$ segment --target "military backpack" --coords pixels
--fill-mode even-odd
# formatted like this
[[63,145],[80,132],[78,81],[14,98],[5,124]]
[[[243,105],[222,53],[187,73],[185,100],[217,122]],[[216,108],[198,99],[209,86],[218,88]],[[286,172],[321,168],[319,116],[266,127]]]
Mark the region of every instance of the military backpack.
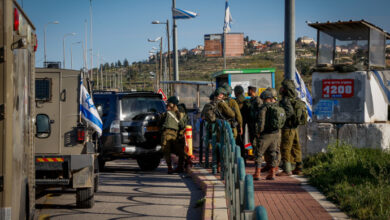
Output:
[[290,101],[294,109],[295,116],[294,123],[297,127],[299,125],[303,125],[307,124],[308,117],[308,113],[306,103],[299,98],[298,97]]
[[286,120],[286,115],[284,109],[277,104],[275,103],[268,106],[267,105],[266,122],[266,130],[270,131],[274,131],[283,128],[284,125]]
[[205,120],[210,123],[212,123],[216,122],[217,119],[225,119],[219,111],[217,106],[218,104],[218,102],[213,101],[215,102],[208,103],[205,105],[203,111]]

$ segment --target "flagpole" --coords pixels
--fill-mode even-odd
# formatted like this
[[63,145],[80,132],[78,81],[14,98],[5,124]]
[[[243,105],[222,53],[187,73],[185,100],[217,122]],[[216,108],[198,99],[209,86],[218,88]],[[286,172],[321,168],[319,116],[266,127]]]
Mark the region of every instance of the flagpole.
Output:
[[174,59],[174,79],[175,81],[179,81],[179,72],[178,59],[177,42],[177,29],[176,20],[173,15],[173,9],[176,8],[176,0],[172,0],[172,8],[173,26],[173,41]]
[[223,38],[223,53],[224,65],[224,69],[226,69],[226,32],[224,29]]

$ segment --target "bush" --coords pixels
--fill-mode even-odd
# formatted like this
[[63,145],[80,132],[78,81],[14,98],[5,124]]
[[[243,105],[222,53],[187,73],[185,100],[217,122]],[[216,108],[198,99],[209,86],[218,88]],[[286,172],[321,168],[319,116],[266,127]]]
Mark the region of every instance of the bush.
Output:
[[340,208],[353,218],[364,219],[389,219],[390,213],[390,153],[379,149],[358,149],[346,144],[328,146],[328,153],[320,153],[305,159],[305,166],[304,173],[308,175],[310,183],[317,187],[321,191],[331,200],[338,204]]

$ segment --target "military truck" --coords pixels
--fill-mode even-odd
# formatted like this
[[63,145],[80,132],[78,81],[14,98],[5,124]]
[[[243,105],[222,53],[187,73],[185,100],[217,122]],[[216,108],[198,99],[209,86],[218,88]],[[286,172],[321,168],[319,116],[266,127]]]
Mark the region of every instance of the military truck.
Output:
[[32,219],[35,205],[34,174],[34,116],[35,107],[34,98],[34,75],[35,53],[37,46],[37,41],[34,26],[26,15],[16,1],[8,0],[0,0],[0,113],[0,219],[10,219],[14,220],[25,219]]
[[[35,101],[36,105],[37,134],[35,138],[35,149],[36,185],[38,189],[44,189],[55,187],[71,188],[76,189],[76,203],[78,208],[91,208],[94,204],[94,191],[96,191],[98,186],[98,167],[97,160],[95,160],[96,154],[94,133],[80,117],[80,82],[82,74],[78,71],[72,70],[44,68],[37,68],[35,81],[36,91]],[[83,79],[84,84],[89,81]]]

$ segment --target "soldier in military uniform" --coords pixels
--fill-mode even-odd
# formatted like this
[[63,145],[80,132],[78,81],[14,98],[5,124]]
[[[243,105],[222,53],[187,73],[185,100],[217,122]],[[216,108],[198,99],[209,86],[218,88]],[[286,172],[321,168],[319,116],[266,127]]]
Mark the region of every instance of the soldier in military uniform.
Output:
[[179,130],[180,114],[177,107],[179,101],[176,96],[170,96],[167,101],[167,111],[162,117],[163,122],[162,125],[162,132],[161,141],[162,149],[168,168],[168,174],[172,174],[172,173],[180,171],[178,166],[178,168],[174,170],[172,168],[171,153],[175,153],[179,157],[179,161],[183,161],[184,157],[184,149],[178,149],[177,140],[178,132]]
[[[302,174],[302,164],[301,147],[299,143],[299,137],[295,115],[295,110],[292,103],[297,96],[294,81],[285,79],[282,83],[282,86],[280,90],[280,94],[282,95],[282,99],[280,102],[280,106],[284,108],[286,115],[286,121],[285,125],[282,130],[281,145],[281,153],[283,165],[283,171],[277,175],[284,176],[288,176],[294,174]],[[292,163],[296,163],[296,167],[292,173]]]
[[235,86],[234,91],[236,99],[236,101],[239,107],[242,118],[243,123],[242,124],[242,130],[241,134],[238,135],[236,139],[236,144],[240,146],[241,151],[241,155],[244,159],[245,160],[246,159],[245,155],[245,151],[244,142],[245,132],[249,132],[245,130],[245,127],[248,122],[249,108],[249,100],[246,99],[244,95],[244,89],[242,86],[238,85],[239,86]]
[[[228,105],[224,100],[227,95],[227,91],[222,87],[220,87],[216,89],[215,96],[215,100],[217,107],[218,112],[222,114],[220,115],[224,118],[219,118],[221,119],[229,121],[229,120],[233,120],[235,117],[235,113]],[[217,148],[217,172],[220,172],[220,153]],[[217,142],[221,141],[220,140],[220,133],[219,135],[220,130],[218,128],[217,130]]]
[[224,83],[222,87],[226,90],[227,94],[225,98],[225,100],[230,108],[234,111],[235,115],[234,119],[232,120],[230,120],[230,122],[232,129],[234,138],[236,139],[238,135],[242,135],[243,131],[243,122],[242,117],[239,106],[238,105],[236,101],[237,100],[232,99],[230,96],[232,92],[232,88],[231,87],[228,83]]
[[180,152],[179,155],[177,170],[178,173],[182,173],[184,170],[184,162],[188,165],[190,161],[187,160],[191,159],[187,157],[185,153],[185,133],[186,125],[188,124],[189,120],[187,113],[187,110],[184,103],[181,103],[177,105],[180,116],[179,124],[178,137],[177,135],[176,147],[175,149]]
[[266,178],[268,180],[274,180],[276,172],[276,168],[278,165],[277,161],[278,155],[278,145],[280,137],[280,129],[269,126],[270,124],[268,112],[270,107],[273,105],[277,105],[275,97],[270,90],[265,90],[261,95],[264,101],[264,103],[260,108],[258,112],[256,123],[256,138],[257,145],[258,146],[254,147],[255,153],[255,172],[253,175],[254,180],[260,180],[260,168],[262,161],[262,157],[267,150],[269,152],[272,166],[269,173]]
[[255,135],[256,133],[255,128],[256,118],[258,111],[260,107],[263,103],[259,96],[256,95],[257,88],[253,86],[249,86],[248,89],[248,95],[251,97],[249,101],[249,106],[248,125],[248,132],[250,141],[252,144],[253,148],[255,148],[257,144],[256,142]]

